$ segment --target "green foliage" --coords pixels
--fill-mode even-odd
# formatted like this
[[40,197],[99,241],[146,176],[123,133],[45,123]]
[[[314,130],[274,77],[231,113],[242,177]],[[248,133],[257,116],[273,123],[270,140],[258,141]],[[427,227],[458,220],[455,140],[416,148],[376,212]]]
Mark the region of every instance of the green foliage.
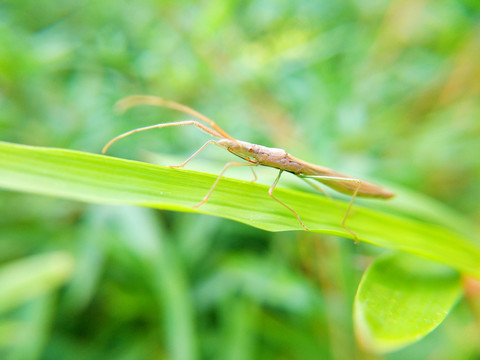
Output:
[[450,268],[403,254],[390,254],[376,260],[365,273],[360,285],[355,301],[355,320],[357,328],[358,337],[365,347],[377,352],[386,352],[399,349],[422,338],[441,323],[461,294],[461,287],[460,276]]
[[[363,288],[382,288],[411,309],[420,309],[422,302],[434,293],[425,277],[411,277],[429,266],[424,258],[438,260],[464,274],[478,275],[478,249],[472,241],[479,235],[480,161],[474,150],[480,148],[479,49],[478,23],[480,6],[476,1],[270,1],[95,1],[7,0],[0,3],[0,127],[1,149],[0,183],[9,190],[0,190],[0,272],[12,291],[0,321],[0,359],[201,359],[355,359],[376,358],[355,342],[351,308],[362,272],[386,247],[421,255],[421,259],[361,283]],[[238,139],[285,149],[300,158],[349,174],[392,184],[399,196],[390,202],[359,201],[348,223],[364,241],[355,246],[339,225],[346,203],[332,202],[302,188],[295,191],[283,176],[277,194],[294,207],[315,231],[263,231],[300,229],[292,215],[268,198],[265,186],[227,179],[199,212],[191,208],[203,195],[229,156],[208,148],[191,164],[203,173],[175,170],[94,155],[115,135],[139,126],[187,118],[161,109],[139,108],[119,118],[112,111],[113,104],[124,96],[138,93],[157,95],[182,102],[208,115]],[[441,325],[420,342],[381,357],[388,359],[470,359],[478,357],[479,330],[472,312],[477,308],[474,292],[467,291],[468,301],[460,301]],[[138,133],[111,149],[112,156],[152,161],[140,149],[159,153],[164,165],[172,155],[183,160],[208,138],[191,128]],[[376,320],[396,302],[384,302],[365,318],[358,336],[366,344],[381,344],[388,335]],[[441,320],[424,309],[425,325],[420,329],[411,312],[394,320],[405,326],[395,341],[423,335]],[[24,272],[31,260],[49,254],[65,254],[62,270],[36,263],[37,272]],[[437,293],[442,315],[452,306],[458,275],[452,275],[452,281]],[[138,204],[140,196],[144,205],[182,211],[156,211],[142,208],[89,204],[98,202]],[[407,278],[412,285],[425,279],[425,293],[416,292],[401,280]],[[158,197],[160,186],[173,190]],[[427,278],[439,282],[439,272]],[[268,173],[258,180],[269,184]]]
[[[161,209],[204,213],[238,221],[262,229],[271,231],[304,230],[293,214],[273,201],[268,195],[268,186],[225,178],[220,182],[208,203],[197,209],[194,208],[203,198],[217,178],[215,175],[152,165],[102,156],[65,150],[21,146],[0,142],[0,185],[9,189],[56,196],[102,204],[140,205]],[[359,239],[379,246],[408,251],[439,261],[480,278],[480,248],[462,237],[446,229],[403,218],[399,218],[355,207],[347,225],[358,234]],[[348,206],[328,199],[297,191],[280,189],[275,194],[296,210],[311,231],[352,237],[340,225]]]
[[16,263],[3,266],[0,273],[0,289],[2,296],[0,300],[0,313],[4,313],[11,308],[28,301],[41,295],[52,291],[62,285],[68,280],[73,268],[73,260],[69,254],[63,253],[50,253],[15,262]]

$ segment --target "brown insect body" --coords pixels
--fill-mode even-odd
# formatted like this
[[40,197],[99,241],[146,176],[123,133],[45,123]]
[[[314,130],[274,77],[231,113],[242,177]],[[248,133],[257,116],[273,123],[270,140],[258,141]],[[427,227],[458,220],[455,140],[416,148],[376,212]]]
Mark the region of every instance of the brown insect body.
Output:
[[[202,123],[192,120],[157,124],[134,129],[119,135],[107,143],[103,149],[103,154],[116,141],[137,132],[157,128],[192,125],[220,140],[209,140],[182,164],[171,167],[182,168],[209,144],[213,143],[227,150],[248,162],[231,162],[227,163],[208,192],[200,203],[194,207],[198,207],[206,203],[226,170],[233,166],[256,166],[260,165],[275,168],[280,170],[276,179],[268,191],[268,195],[295,215],[301,225],[307,230],[307,226],[303,223],[296,211],[274,196],[273,192],[283,172],[290,172],[306,181],[310,179],[318,181],[339,192],[352,196],[341,225],[347,231],[357,240],[357,235],[345,225],[347,219],[354,200],[356,196],[387,199],[393,197],[393,193],[379,186],[335,171],[328,168],[306,162],[292,156],[282,149],[268,147],[234,139],[212,120],[200,113],[184,105],[168,100],[153,96],[136,95],[125,98],[115,105],[123,111],[139,104],[165,107],[186,113],[193,116],[202,121]],[[255,172],[253,182],[257,179]]]
[[352,195],[357,191],[356,195],[361,197],[382,198],[387,199],[393,197],[394,193],[387,190],[377,185],[362,180],[360,186],[350,181],[333,181],[326,179],[317,179],[310,176],[322,176],[351,179],[351,176],[346,175],[328,168],[309,163],[294,157],[282,149],[268,147],[238,140],[222,139],[214,143],[224,148],[233,154],[245,160],[255,164],[270,167],[289,172],[301,177],[307,176],[326,185],[343,194]]

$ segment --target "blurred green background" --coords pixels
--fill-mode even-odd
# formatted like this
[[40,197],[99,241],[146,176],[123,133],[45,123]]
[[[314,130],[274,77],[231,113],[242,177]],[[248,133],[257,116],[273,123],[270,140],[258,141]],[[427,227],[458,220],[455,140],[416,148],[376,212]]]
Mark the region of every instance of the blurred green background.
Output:
[[[455,209],[467,222],[480,223],[480,4],[474,0],[454,0],[252,1],[217,0],[205,1],[94,1],[4,0],[0,2],[0,140],[26,144],[73,149],[97,153],[111,137],[138,126],[189,118],[181,114],[158,108],[137,108],[120,117],[112,111],[114,102],[129,94],[152,94],[182,102],[206,114],[239,139],[284,149],[298,157],[357,176],[378,179],[423,193]],[[121,207],[98,206],[0,190],[0,278],[19,285],[23,275],[38,272],[37,286],[46,288],[12,301],[0,300],[0,358],[6,359],[376,359],[356,345],[352,325],[352,301],[363,270],[381,249],[330,236],[302,233],[268,233],[226,220],[199,215]],[[462,301],[441,327],[419,343],[381,359],[471,359],[480,357],[478,342],[480,333],[466,303]],[[113,145],[110,155],[146,161],[181,162],[209,138],[197,129],[162,129],[138,134]],[[199,156],[190,167],[217,173],[232,156],[212,147]],[[53,252],[59,256],[31,262],[31,256]],[[46,266],[53,266],[59,279],[41,275]],[[267,183],[277,174],[267,169],[261,179]],[[299,181],[282,179],[280,186],[300,186]],[[238,177],[250,178],[250,172],[243,168]]]

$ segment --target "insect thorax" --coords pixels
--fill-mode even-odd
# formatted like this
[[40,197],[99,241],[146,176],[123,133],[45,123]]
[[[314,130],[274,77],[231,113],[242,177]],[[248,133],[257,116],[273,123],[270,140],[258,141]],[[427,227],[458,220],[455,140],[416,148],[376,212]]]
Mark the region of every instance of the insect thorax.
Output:
[[248,161],[255,162],[261,165],[276,167],[281,169],[282,165],[278,163],[288,155],[283,149],[271,148],[238,140],[222,139],[217,141],[217,145],[221,146],[237,156]]

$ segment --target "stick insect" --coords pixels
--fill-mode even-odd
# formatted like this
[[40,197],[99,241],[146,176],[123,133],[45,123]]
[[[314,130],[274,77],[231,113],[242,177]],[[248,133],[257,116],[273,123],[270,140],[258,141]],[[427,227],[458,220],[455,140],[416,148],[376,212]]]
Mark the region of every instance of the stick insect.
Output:
[[363,197],[387,199],[393,197],[394,193],[377,185],[338,172],[325,167],[309,163],[294,157],[282,149],[267,147],[235,139],[212,120],[204,115],[182,104],[155,96],[133,95],[120,100],[115,106],[123,112],[136,105],[147,105],[164,107],[185,113],[196,118],[202,122],[194,120],[164,123],[134,129],[117,136],[109,141],[102,150],[103,154],[116,141],[137,132],[158,128],[177,126],[193,125],[220,140],[209,140],[181,164],[171,167],[182,168],[203,150],[208,144],[214,144],[227,150],[247,162],[232,161],[226,164],[209,190],[200,203],[195,206],[196,209],[206,203],[227,169],[234,166],[250,166],[254,175],[253,182],[258,179],[252,167],[261,165],[278,169],[279,173],[269,189],[268,194],[271,198],[289,210],[297,219],[304,229],[309,230],[295,210],[277,198],[273,194],[283,172],[288,172],[297,176],[324,193],[320,186],[307,180],[311,179],[319,182],[343,194],[352,195],[341,225],[344,229],[353,236],[356,242],[358,238],[356,234],[345,225],[354,201],[357,196]]

